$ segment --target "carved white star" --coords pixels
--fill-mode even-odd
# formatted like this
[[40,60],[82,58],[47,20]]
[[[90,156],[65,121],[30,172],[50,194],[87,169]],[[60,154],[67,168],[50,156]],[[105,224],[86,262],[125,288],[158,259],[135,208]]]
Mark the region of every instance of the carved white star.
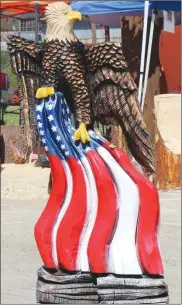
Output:
[[39,114],[37,116],[37,120],[41,120],[41,118]]
[[61,147],[64,151],[65,148],[65,145],[61,145]]
[[38,105],[36,108],[36,110],[41,112],[42,110],[42,105]]
[[42,128],[43,125],[44,124],[39,122],[38,125],[39,128]]
[[42,141],[43,145],[44,144],[46,143],[46,139],[43,138]]
[[57,128],[58,127],[54,126],[51,128],[53,132],[56,132],[57,130]]
[[48,146],[45,146],[45,150],[48,151]]
[[53,109],[53,105],[51,104],[50,104],[47,106],[48,110],[52,110]]
[[48,120],[51,122],[52,121],[54,121],[54,119],[53,115],[49,115],[51,116],[48,116]]
[[59,136],[57,136],[56,139],[58,142],[61,141],[61,137]]
[[65,112],[63,108],[62,111],[63,115],[65,115]]
[[68,151],[64,153],[66,154],[64,155],[69,156],[69,152]]
[[68,108],[67,109],[67,114],[70,114],[70,112]]
[[41,134],[43,136],[45,133],[42,129],[40,132],[40,136]]

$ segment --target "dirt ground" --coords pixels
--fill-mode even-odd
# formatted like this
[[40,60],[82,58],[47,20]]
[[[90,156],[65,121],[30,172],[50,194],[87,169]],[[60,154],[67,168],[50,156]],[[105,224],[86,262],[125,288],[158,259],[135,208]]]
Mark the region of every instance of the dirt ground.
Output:
[[[2,166],[1,175],[1,274],[1,304],[36,304],[35,292],[36,286],[36,275],[37,269],[42,265],[41,260],[35,244],[33,232],[34,226],[48,199],[47,191],[47,187],[49,176],[49,169],[36,168],[32,165],[17,165],[10,164]],[[160,191],[161,208],[160,245],[164,264],[166,281],[169,286],[170,294],[170,304],[181,304],[181,209],[180,191],[173,191],[165,193]]]

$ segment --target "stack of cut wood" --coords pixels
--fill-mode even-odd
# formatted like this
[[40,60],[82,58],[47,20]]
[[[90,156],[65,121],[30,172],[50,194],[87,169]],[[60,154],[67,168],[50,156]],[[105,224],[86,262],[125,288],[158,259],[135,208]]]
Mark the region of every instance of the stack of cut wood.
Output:
[[52,274],[48,273],[44,268],[40,268],[38,271],[37,291],[37,302],[40,303],[53,304],[51,303],[58,304],[98,304],[98,299],[97,288],[93,281],[91,274],[83,274],[79,273],[75,274],[64,274],[59,272]]
[[163,278],[154,279],[156,278],[141,277],[139,278],[129,277],[118,277],[110,275],[110,276],[99,278],[97,280],[97,284],[98,292],[100,300],[99,300],[101,304],[168,304],[168,289]]
[[156,184],[159,189],[165,190],[179,188],[180,186],[181,155],[181,94],[166,94],[162,95],[155,96],[155,105],[156,127]]

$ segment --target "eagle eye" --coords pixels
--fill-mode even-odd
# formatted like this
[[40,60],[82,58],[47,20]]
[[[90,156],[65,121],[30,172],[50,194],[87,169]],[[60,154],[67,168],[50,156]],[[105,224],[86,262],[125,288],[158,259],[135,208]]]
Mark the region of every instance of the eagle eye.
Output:
[[67,15],[68,13],[68,11],[63,12],[64,15]]

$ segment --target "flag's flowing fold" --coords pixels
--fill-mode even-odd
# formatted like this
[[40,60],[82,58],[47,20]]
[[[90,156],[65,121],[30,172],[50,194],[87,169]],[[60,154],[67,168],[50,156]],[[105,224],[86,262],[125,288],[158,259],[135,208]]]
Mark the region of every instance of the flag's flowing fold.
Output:
[[71,114],[65,101],[64,96],[60,93],[56,93],[54,97],[36,102],[36,116],[38,131],[49,160],[53,179],[53,187],[47,204],[35,227],[35,237],[40,254],[44,263],[47,268],[74,271],[90,272],[102,274],[109,273],[131,275],[150,274],[163,274],[163,268],[157,238],[159,218],[159,202],[158,193],[153,184],[140,174],[133,166],[127,156],[119,148],[115,148],[106,140],[91,130],[89,131],[90,139],[90,147],[82,147],[82,145],[76,145],[73,137],[75,130],[71,120]]

